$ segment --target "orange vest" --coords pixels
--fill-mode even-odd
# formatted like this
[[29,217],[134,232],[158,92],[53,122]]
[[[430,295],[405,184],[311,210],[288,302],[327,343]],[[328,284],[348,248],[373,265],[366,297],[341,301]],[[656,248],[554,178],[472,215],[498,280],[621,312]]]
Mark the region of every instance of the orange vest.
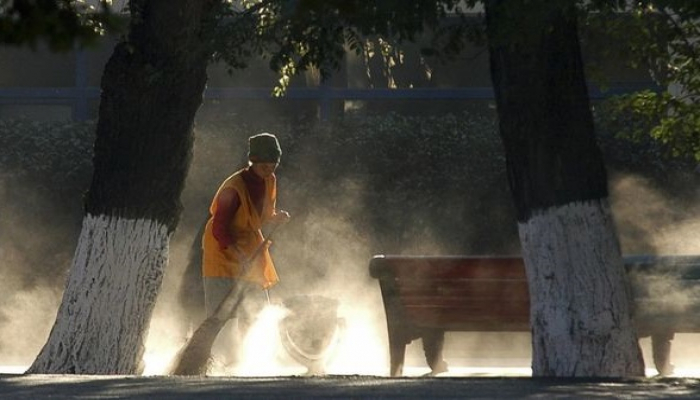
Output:
[[[212,201],[210,208],[210,217],[206,225],[202,240],[203,256],[203,263],[202,272],[204,277],[220,277],[241,279],[257,283],[265,289],[275,285],[279,280],[269,250],[270,243],[268,242],[246,270],[242,271],[238,254],[234,247],[244,254],[246,258],[250,258],[264,241],[261,226],[274,215],[276,198],[276,179],[274,175],[265,179],[265,193],[263,203],[262,215],[259,215],[251,199],[240,170],[229,177],[222,183]],[[237,193],[240,200],[240,205],[229,225],[229,229],[233,232],[235,242],[222,251],[213,235],[213,216],[216,212],[219,195],[224,188],[233,188]]]

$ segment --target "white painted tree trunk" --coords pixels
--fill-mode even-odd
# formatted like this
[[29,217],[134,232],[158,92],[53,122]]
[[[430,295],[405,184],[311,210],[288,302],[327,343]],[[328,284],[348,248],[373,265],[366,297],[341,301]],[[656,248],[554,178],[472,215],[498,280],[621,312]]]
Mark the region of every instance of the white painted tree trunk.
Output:
[[27,372],[53,374],[134,374],[140,372],[146,334],[167,261],[169,239],[167,227],[160,223],[143,219],[133,220],[117,217],[86,215],[83,221],[82,230],[57,317],[47,342]]
[[631,297],[610,208],[606,199],[569,203],[564,206],[551,208],[535,215],[526,222],[518,225],[530,288],[533,353],[532,368],[534,376],[589,377],[618,377],[644,375],[644,365],[631,317]]

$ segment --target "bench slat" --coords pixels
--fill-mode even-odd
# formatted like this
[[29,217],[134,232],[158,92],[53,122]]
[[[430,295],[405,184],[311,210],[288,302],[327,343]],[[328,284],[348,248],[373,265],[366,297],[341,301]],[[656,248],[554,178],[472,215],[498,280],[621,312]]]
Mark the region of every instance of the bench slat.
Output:
[[[455,320],[474,318],[495,321],[502,321],[506,318],[516,318],[520,317],[527,319],[529,312],[529,305],[522,306],[518,305],[500,306],[496,306],[488,308],[486,304],[481,305],[461,306],[446,306],[442,307],[434,306],[422,306],[412,305],[405,308],[408,316],[423,316],[430,313],[437,315],[450,316],[455,318]],[[414,321],[415,323],[420,324],[420,321]]]
[[529,297],[529,291],[527,282],[514,280],[512,281],[498,281],[494,280],[490,281],[462,280],[446,282],[444,281],[435,282],[431,285],[424,282],[404,281],[396,282],[400,296],[405,297],[417,295],[428,296],[432,295],[437,296],[462,296],[466,298],[473,297],[493,296],[514,297],[518,298],[525,297]]
[[440,279],[486,279],[490,278],[499,279],[525,279],[525,272],[523,260],[519,257],[448,257],[387,257],[373,260],[370,266],[370,273],[374,278],[420,279],[427,277],[431,280]]
[[406,316],[416,327],[431,328],[440,328],[449,327],[451,331],[507,331],[515,329],[518,331],[529,331],[529,317],[521,312],[509,312],[500,313],[494,312],[490,315],[486,314],[472,315],[463,309],[457,308],[440,309],[424,308],[412,308],[406,308]]
[[476,307],[488,309],[490,307],[514,307],[522,305],[529,307],[529,298],[525,297],[514,299],[511,298],[505,299],[501,297],[490,296],[468,298],[458,297],[424,297],[417,296],[413,297],[400,299],[401,304],[405,306],[416,306],[443,307]]

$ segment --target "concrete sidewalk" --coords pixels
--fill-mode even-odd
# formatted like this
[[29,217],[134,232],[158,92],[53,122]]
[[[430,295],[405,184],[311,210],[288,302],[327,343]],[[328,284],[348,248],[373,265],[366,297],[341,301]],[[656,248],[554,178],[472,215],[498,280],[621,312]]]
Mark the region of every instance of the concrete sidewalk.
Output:
[[24,375],[0,374],[0,398],[5,399],[168,399],[172,400],[233,398],[240,399],[470,399],[631,399],[700,399],[700,378],[677,378],[625,380],[562,379],[539,379],[523,377],[485,377],[391,378],[361,375],[351,375],[316,377],[269,377],[253,378],[214,377],[120,376]]

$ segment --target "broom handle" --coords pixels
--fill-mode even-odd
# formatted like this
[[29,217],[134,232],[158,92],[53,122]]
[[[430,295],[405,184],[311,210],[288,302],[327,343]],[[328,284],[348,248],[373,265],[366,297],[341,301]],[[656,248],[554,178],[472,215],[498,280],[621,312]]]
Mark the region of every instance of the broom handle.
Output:
[[[242,299],[235,297],[236,290],[236,286],[232,287],[228,293],[221,301],[214,312],[209,318],[215,318],[221,321],[230,319],[231,317],[229,314],[235,310]],[[248,268],[264,249],[266,244],[270,241],[273,234],[280,224],[273,227],[267,236],[248,259],[242,266],[241,277]],[[268,303],[269,301],[269,293],[267,293],[268,297]],[[227,314],[226,310],[229,310]]]
[[250,257],[244,262],[243,266],[243,270],[241,276],[245,271],[255,260],[264,250],[267,243],[269,243],[273,235],[276,230],[281,224],[275,224],[268,234],[264,239],[258,246]]
[[[281,224],[276,224],[270,231],[267,236],[263,241],[256,249],[253,254],[246,262],[243,267],[242,275],[244,274],[247,267],[251,265],[254,261],[264,249],[267,243],[269,243],[273,235],[276,230]],[[268,287],[267,289],[266,287],[265,292],[268,306],[271,304],[270,296]]]

